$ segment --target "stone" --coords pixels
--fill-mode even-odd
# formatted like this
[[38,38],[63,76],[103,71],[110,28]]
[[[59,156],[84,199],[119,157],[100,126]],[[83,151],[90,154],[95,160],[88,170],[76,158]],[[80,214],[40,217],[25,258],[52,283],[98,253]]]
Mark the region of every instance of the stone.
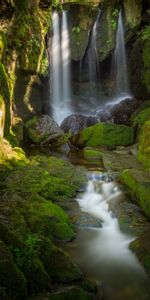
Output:
[[46,115],[43,115],[39,117],[34,117],[28,121],[27,122],[25,126],[27,131],[28,136],[33,143],[37,144],[41,144],[50,143],[51,141],[61,137],[65,134],[64,133],[63,131],[59,126],[50,116]]
[[66,118],[65,118],[60,127],[65,133],[67,132],[71,132],[73,135],[78,134],[79,131],[84,128],[89,127],[99,122],[98,118],[91,116],[86,116],[74,114],[74,115],[69,116]]
[[114,123],[117,124],[131,125],[131,120],[135,112],[139,106],[140,105],[140,101],[134,98],[130,99],[126,98],[128,99],[126,99],[122,101],[118,104],[114,105],[113,106],[110,111],[111,117],[112,118]]
[[150,26],[146,26],[140,33],[137,38],[133,44],[131,50],[130,48],[129,57],[130,77],[132,89],[132,91],[136,98],[144,100],[149,98],[150,94],[150,59],[149,55],[150,51]]
[[[7,294],[10,298],[11,300],[14,296],[19,299],[26,299],[27,295],[26,280],[23,274],[14,262],[13,257],[13,256],[10,251],[4,243],[0,240],[0,286],[5,290]],[[4,299],[3,294],[1,299]],[[0,292],[1,293],[1,289]],[[0,295],[1,298],[1,294]]]
[[100,123],[84,129],[80,131],[80,133],[74,136],[73,139],[74,144],[79,146],[80,147],[96,147],[105,146],[110,149],[114,148],[117,146],[121,145],[126,146],[134,143],[134,129],[128,126],[112,124]]
[[150,191],[150,178],[149,174],[144,172],[145,171],[132,169],[127,169],[122,172],[121,179],[124,184],[128,187],[131,194],[135,196],[134,198],[142,209],[147,217],[150,217],[150,203],[149,199]]

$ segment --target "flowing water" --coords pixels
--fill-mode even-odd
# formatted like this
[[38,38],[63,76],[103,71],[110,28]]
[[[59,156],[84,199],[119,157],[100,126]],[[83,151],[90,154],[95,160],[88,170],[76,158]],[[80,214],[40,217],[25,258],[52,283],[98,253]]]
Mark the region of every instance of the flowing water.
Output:
[[63,11],[62,14],[58,14],[58,12],[53,12],[52,18],[53,24],[52,52],[52,82],[51,80],[52,95],[51,99],[52,105],[52,115],[55,121],[59,123],[63,120],[66,116],[71,114],[70,104],[71,102],[71,85],[70,62],[70,52],[69,37],[69,33],[68,18],[67,11]]
[[127,64],[126,51],[125,46],[124,29],[122,13],[121,9],[119,13],[118,28],[116,38],[116,48],[114,53],[113,68],[112,72],[115,79],[115,95],[114,99],[115,103],[119,103],[120,101],[128,98],[132,98],[130,90],[129,80]]
[[102,224],[100,228],[96,226],[79,227],[78,236],[74,244],[72,252],[73,257],[89,279],[95,280],[99,287],[99,294],[98,299],[101,299],[101,292],[103,289],[103,299],[110,300],[149,300],[149,289],[147,280],[143,269],[136,257],[129,249],[129,244],[136,238],[121,232],[117,218],[113,214],[109,207],[113,205],[122,195],[122,193],[116,182],[110,181],[110,177],[106,174],[99,172],[89,172],[88,176],[89,178],[87,187],[85,192],[76,199],[82,212],[88,213],[88,214],[97,219],[101,220]]

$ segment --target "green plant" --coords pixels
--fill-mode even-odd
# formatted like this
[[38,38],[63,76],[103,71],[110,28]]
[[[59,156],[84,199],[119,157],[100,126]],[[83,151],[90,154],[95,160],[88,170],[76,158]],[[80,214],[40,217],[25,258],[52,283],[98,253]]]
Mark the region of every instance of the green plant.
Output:
[[117,17],[118,15],[118,11],[119,13],[118,9],[113,9],[112,14],[113,17]]
[[28,233],[27,238],[24,243],[24,248],[11,248],[13,255],[14,255],[16,264],[21,268],[21,269],[25,267],[26,268],[29,270],[31,267],[33,258],[37,256],[39,252],[40,247],[40,243],[41,239],[39,235],[37,234]]
[[113,30],[116,30],[117,28],[117,23],[114,19],[112,20],[111,21],[111,26]]
[[79,33],[81,32],[81,30],[79,26],[75,26],[77,27],[73,27],[72,32]]
[[142,32],[142,39],[143,41],[148,40],[150,39],[150,26],[145,26]]

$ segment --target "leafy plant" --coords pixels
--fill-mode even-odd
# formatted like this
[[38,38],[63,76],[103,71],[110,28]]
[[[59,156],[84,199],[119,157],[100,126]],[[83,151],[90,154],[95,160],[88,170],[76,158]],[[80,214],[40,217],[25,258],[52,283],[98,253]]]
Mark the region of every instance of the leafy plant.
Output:
[[77,27],[73,27],[72,32],[79,33],[81,32],[81,30],[79,26],[75,26]]
[[145,26],[145,27],[142,32],[142,39],[143,41],[148,40],[150,39],[150,26]]
[[20,268],[24,268],[30,269],[32,262],[33,258],[37,256],[39,252],[40,247],[40,243],[41,239],[39,235],[37,234],[33,234],[29,233],[26,240],[25,239],[25,244],[24,248],[12,248],[11,250],[15,258],[16,263]]

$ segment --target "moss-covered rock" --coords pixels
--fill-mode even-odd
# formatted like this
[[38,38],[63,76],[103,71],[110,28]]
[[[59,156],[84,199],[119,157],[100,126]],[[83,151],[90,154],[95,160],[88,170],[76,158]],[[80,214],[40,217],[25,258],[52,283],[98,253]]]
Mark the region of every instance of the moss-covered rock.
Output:
[[128,170],[124,170],[122,173],[121,178],[124,184],[128,187],[130,192],[133,196],[133,199],[135,199],[143,210],[146,216],[149,217],[150,217],[150,203],[149,199],[150,191],[150,179],[149,175],[144,172],[140,170],[137,170],[132,169]]
[[110,1],[108,0],[104,0],[102,6],[102,12],[98,28],[97,41],[98,56],[100,61],[102,61],[106,59],[110,53],[115,47],[116,41],[116,36],[118,25],[119,8],[118,4],[118,0],[114,0]]
[[[133,0],[131,4],[131,1],[129,0],[124,0],[123,3],[125,16],[126,22],[126,28],[131,30],[132,28],[136,27],[141,24],[142,10],[142,0]],[[133,8],[134,6],[134,10]]]
[[145,108],[141,110],[139,110],[141,111],[137,113],[132,119],[133,125],[135,126],[142,127],[140,126],[144,125],[145,122],[150,119],[150,108],[149,106]]
[[72,262],[70,257],[69,256],[69,255],[59,248],[51,244],[48,240],[44,240],[41,250],[40,257],[47,271],[52,279],[53,282],[69,283],[70,282],[76,281],[82,278],[82,274],[81,272],[76,265]]
[[0,138],[0,163],[6,163],[8,167],[9,166],[16,164],[16,165],[18,164],[22,165],[22,166],[27,164],[28,162],[28,160],[25,155],[24,151],[21,148],[15,147],[13,149],[9,142],[5,139]]
[[119,145],[123,145],[125,146],[133,143],[134,141],[134,132],[133,128],[123,125],[109,124],[101,123],[82,130],[79,135],[75,136],[73,139],[74,143],[80,146],[96,147],[103,146],[111,147],[115,147]]
[[[71,21],[70,36],[71,54],[71,58],[76,61],[80,60],[84,57],[89,41],[89,37],[91,29],[96,18],[96,14],[98,13],[97,9],[91,7],[87,7],[80,5],[75,5],[77,6],[72,6],[70,7]],[[78,3],[77,0],[76,3]]]
[[56,240],[62,241],[66,241],[71,240],[74,236],[74,232],[67,215],[61,207],[53,203],[49,200],[50,201],[47,201],[42,197],[37,194],[38,195],[34,194],[28,199],[29,201],[24,209],[24,213],[25,219],[31,231],[35,233],[40,233],[44,236],[48,236],[55,239]]
[[95,159],[93,160],[98,159],[100,159],[98,160],[102,159],[102,154],[98,149],[92,148],[84,148],[83,151],[84,158],[92,160]]
[[64,132],[60,128],[58,125],[50,116],[46,115],[43,115],[39,117],[36,116],[29,120],[27,122],[25,126],[27,130],[27,133],[31,141],[36,144],[47,143],[51,143],[51,141],[55,140],[63,136],[64,134]]
[[149,56],[150,48],[150,26],[146,26],[138,35],[136,40],[135,41],[131,50],[130,56],[130,72],[131,84],[134,95],[138,98],[144,99],[144,100],[149,97],[150,93],[150,83],[149,85],[150,79],[150,60]]
[[142,126],[138,139],[138,159],[143,165],[146,169],[149,169],[150,167],[150,120],[149,120]]
[[6,290],[6,294],[12,299],[15,296],[16,299],[26,299],[27,293],[26,284],[26,280],[24,276],[17,266],[16,265],[13,260],[13,257],[11,253],[6,246],[1,240],[0,243],[0,285]]

